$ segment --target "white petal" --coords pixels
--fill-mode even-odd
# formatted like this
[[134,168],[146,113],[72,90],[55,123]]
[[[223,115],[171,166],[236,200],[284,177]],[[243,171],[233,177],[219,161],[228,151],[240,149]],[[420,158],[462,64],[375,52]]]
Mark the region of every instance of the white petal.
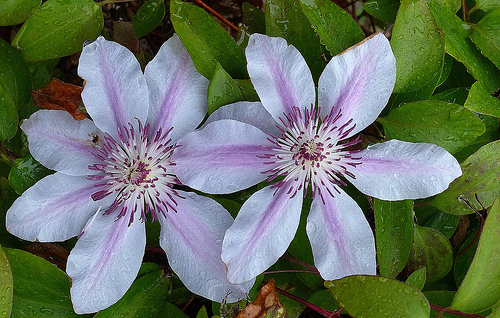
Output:
[[140,267],[144,253],[146,240],[144,223],[140,221],[140,213],[135,213],[135,219],[129,227],[129,215],[116,220],[116,214],[106,215],[99,211],[87,226],[69,256],[67,266],[67,274],[71,277],[72,283],[70,292],[75,312],[79,314],[92,313],[106,308],[117,302],[126,292],[136,277]]
[[339,127],[345,125],[351,118],[356,127],[349,133],[349,137],[364,129],[376,119],[387,103],[394,86],[396,75],[396,62],[389,43],[383,34],[379,33],[366,39],[343,53],[332,58],[325,68],[318,82],[318,103],[323,117],[332,112],[334,116],[340,112],[342,115],[336,123]]
[[422,143],[412,143],[396,140],[390,140],[383,143],[375,144],[355,155],[361,158],[361,164],[352,169],[355,179],[347,176],[348,180],[362,192],[379,199],[393,201],[407,199],[419,199],[435,195],[445,190],[453,180],[462,174],[460,166],[456,159],[443,148],[432,144]]
[[279,257],[283,255],[295,235],[299,222],[303,199],[301,190],[292,199],[287,192],[290,184],[284,184],[277,192],[275,188],[267,187],[255,193],[244,203],[233,224],[226,232],[223,243],[222,252],[222,258],[228,270],[228,278],[230,282],[240,283],[256,277],[277,261]]
[[309,108],[315,104],[315,88],[311,73],[304,59],[298,50],[293,45],[288,45],[285,39],[253,33],[250,38],[246,50],[246,55],[248,63],[248,71],[252,82],[264,106],[277,122],[280,122],[278,117],[284,118],[283,114],[292,114],[292,107]]
[[220,303],[225,299],[230,303],[246,298],[248,293],[254,282],[253,280],[237,285],[231,284],[227,279],[225,266],[221,259],[222,241],[225,231],[233,222],[231,215],[219,204],[211,199],[191,193],[179,191],[180,195],[187,199],[177,199],[177,212],[168,212],[165,218],[160,216],[161,227],[160,244],[166,253],[171,267],[190,291],[201,296]]
[[7,230],[12,234],[25,240],[32,241],[37,240],[43,242],[63,241],[80,234],[87,221],[99,207],[108,207],[112,202],[112,197],[110,196],[99,201],[92,200],[91,194],[97,191],[93,183],[80,176],[69,176],[58,172],[42,179],[22,194],[12,205],[7,212],[6,219]]
[[376,275],[376,257],[374,237],[371,229],[362,211],[355,201],[339,188],[340,194],[335,192],[335,197],[330,196],[327,191],[323,191],[324,204],[321,197],[317,196],[313,199],[310,212],[308,216],[306,229],[312,248],[315,264],[323,279],[332,280],[351,275]]
[[266,179],[266,174],[261,173],[270,168],[263,164],[265,160],[259,157],[270,151],[260,147],[271,144],[267,141],[267,135],[254,126],[232,120],[220,120],[211,123],[203,129],[189,133],[178,141],[179,147],[175,149],[171,159],[176,165],[171,167],[174,173],[182,183],[198,190],[208,193],[232,193],[249,187]]
[[117,43],[105,40],[103,37],[99,37],[92,43],[84,47],[79,61],[78,74],[87,82],[81,95],[87,111],[98,128],[114,137],[118,141],[118,129],[123,132],[130,122],[136,128],[138,118],[143,124],[147,118],[148,108],[148,92],[145,78],[142,72],[138,61],[130,51]]
[[146,67],[145,75],[150,93],[150,105],[148,117],[148,122],[152,127],[152,131],[157,131],[160,126],[165,133],[170,127],[175,127],[170,135],[174,143],[186,133],[193,130],[201,123],[207,112],[207,93],[209,81],[196,70],[189,54],[176,34],[164,43],[155,57]]
[[265,133],[275,136],[281,136],[282,132],[277,128],[277,124],[268,111],[263,106],[261,102],[238,102],[236,103],[230,104],[219,108],[213,112],[201,128],[212,122],[223,119],[231,119],[252,125],[258,128]]
[[87,167],[99,161],[92,153],[99,139],[103,137],[102,133],[94,124],[91,120],[85,119],[78,121],[74,120],[72,116],[65,111],[59,110],[40,110],[32,114],[30,118],[24,121],[21,126],[28,138],[30,152],[36,160],[50,169],[65,173],[65,174],[81,176],[93,173]]

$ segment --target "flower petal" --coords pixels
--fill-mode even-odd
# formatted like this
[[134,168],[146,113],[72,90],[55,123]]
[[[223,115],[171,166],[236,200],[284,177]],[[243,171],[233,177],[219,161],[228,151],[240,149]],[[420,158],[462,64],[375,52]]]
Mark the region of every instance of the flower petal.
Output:
[[352,171],[356,179],[346,176],[348,180],[362,192],[379,199],[393,201],[407,199],[417,199],[432,196],[444,191],[453,180],[462,174],[460,166],[456,159],[443,148],[432,144],[422,143],[412,143],[396,140],[389,141],[373,145],[357,154],[361,159],[362,164],[358,165]]
[[265,133],[275,136],[279,136],[283,133],[277,128],[277,123],[270,114],[263,106],[261,102],[248,102],[238,102],[221,107],[212,113],[202,127],[202,128],[212,122],[223,119],[231,119],[252,125],[258,128]]
[[364,129],[376,119],[387,103],[394,86],[396,75],[396,64],[389,42],[382,33],[378,33],[366,39],[343,53],[332,58],[325,68],[318,82],[318,102],[322,118],[332,112],[334,116],[340,112],[341,116],[336,123],[339,127],[344,125],[352,119],[356,127],[348,134],[351,136]]
[[266,179],[266,175],[260,172],[269,169],[263,164],[264,159],[257,157],[267,152],[260,145],[271,144],[267,140],[267,135],[254,126],[232,120],[220,120],[209,124],[202,130],[191,132],[178,141],[180,147],[175,149],[171,159],[176,165],[171,167],[179,180],[184,184],[201,191],[208,193],[231,193],[247,188]]
[[186,199],[177,199],[177,212],[168,212],[165,218],[160,216],[161,229],[160,244],[165,251],[170,265],[173,270],[179,277],[188,289],[194,293],[220,303],[225,299],[229,304],[245,298],[253,284],[253,280],[237,285],[230,284],[227,279],[225,266],[221,259],[222,241],[225,231],[233,222],[231,215],[219,204],[214,200],[192,193],[178,191]]
[[102,133],[94,124],[91,120],[85,119],[78,121],[74,120],[72,116],[65,111],[59,110],[39,110],[32,115],[29,119],[24,121],[21,126],[28,138],[30,152],[34,158],[48,168],[70,175],[82,176],[90,174],[93,172],[87,168],[99,160],[91,153],[95,148],[98,139],[103,137]]
[[92,43],[84,47],[79,61],[78,74],[87,82],[81,95],[87,111],[98,128],[114,137],[118,141],[118,130],[124,134],[124,126],[128,128],[129,122],[135,127],[137,123],[135,118],[144,123],[147,117],[148,109],[148,92],[145,78],[142,72],[138,61],[130,51],[117,43],[105,40],[103,37],[99,37]]
[[67,274],[71,277],[72,283],[70,292],[75,312],[79,314],[92,313],[107,308],[119,300],[129,288],[137,275],[144,255],[146,239],[145,232],[145,225],[140,219],[141,213],[135,213],[133,222],[129,225],[129,216],[122,217],[117,220],[115,214],[105,215],[99,210],[88,224],[69,256],[67,266]]
[[271,37],[260,34],[251,34],[246,50],[246,55],[248,63],[248,71],[252,82],[264,106],[278,123],[280,117],[284,119],[283,113],[288,114],[292,114],[292,107],[309,108],[315,104],[315,88],[311,73],[304,59],[298,50],[293,45],[287,45],[286,39],[275,37]]
[[170,135],[174,143],[186,133],[193,130],[201,123],[207,112],[207,93],[209,81],[196,70],[189,54],[176,34],[164,43],[155,57],[146,67],[145,75],[150,93],[150,105],[148,117],[148,122],[151,126],[152,131],[156,132],[160,126],[165,133],[170,127],[175,127]]
[[279,257],[283,255],[295,235],[299,223],[303,200],[302,191],[298,192],[292,199],[287,192],[291,182],[285,184],[278,190],[269,186],[253,194],[243,205],[233,224],[226,232],[222,247],[222,259],[227,268],[229,281],[233,283],[241,283],[253,278],[260,274],[277,261]]
[[339,188],[340,193],[336,193],[333,198],[325,189],[323,197],[317,196],[313,199],[310,212],[308,216],[306,229],[312,248],[315,265],[318,269],[323,279],[328,280],[338,279],[350,275],[376,275],[376,258],[375,245],[373,233],[362,211],[355,201]]
[[99,207],[107,207],[113,202],[111,197],[98,201],[93,201],[90,195],[96,191],[93,183],[80,176],[69,176],[58,172],[42,179],[22,194],[12,205],[7,212],[6,219],[7,230],[12,234],[25,240],[32,241],[37,240],[43,242],[63,241],[80,234],[87,221]]

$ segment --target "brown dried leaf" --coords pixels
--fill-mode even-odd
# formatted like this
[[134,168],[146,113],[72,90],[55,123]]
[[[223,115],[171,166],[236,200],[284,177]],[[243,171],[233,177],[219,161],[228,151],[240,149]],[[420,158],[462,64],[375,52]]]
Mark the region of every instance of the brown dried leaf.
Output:
[[240,312],[236,318],[253,318],[276,317],[284,318],[288,317],[284,307],[280,302],[277,294],[275,288],[275,282],[272,278],[268,283],[261,288],[257,297],[252,303],[248,305]]
[[67,249],[59,245],[52,243],[33,242],[23,247],[28,251],[33,254],[46,260],[55,265],[62,270],[65,271],[66,267],[67,260],[69,253]]
[[84,108],[83,102],[81,97],[82,87],[66,83],[54,78],[50,81],[48,85],[40,89],[32,91],[31,94],[35,105],[41,108],[49,109],[64,110],[70,113],[75,120],[81,120],[87,117]]

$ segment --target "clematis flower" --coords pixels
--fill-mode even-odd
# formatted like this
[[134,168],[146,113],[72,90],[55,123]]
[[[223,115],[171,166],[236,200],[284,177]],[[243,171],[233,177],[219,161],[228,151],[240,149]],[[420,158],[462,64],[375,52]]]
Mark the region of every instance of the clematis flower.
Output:
[[249,75],[262,103],[241,102],[226,106],[213,113],[203,129],[188,134],[179,140],[179,148],[171,158],[178,163],[174,168],[180,181],[189,186],[208,193],[227,193],[241,190],[265,180],[272,183],[253,194],[243,205],[233,224],[226,232],[223,243],[222,258],[227,267],[229,282],[240,283],[252,278],[267,269],[285,252],[293,238],[298,226],[304,198],[310,186],[313,199],[307,219],[306,231],[311,244],[315,264],[324,279],[331,280],[354,274],[376,274],[376,257],[373,233],[360,208],[342,189],[346,179],[365,194],[383,200],[417,199],[434,195],[446,189],[451,181],[461,175],[461,169],[455,158],[442,148],[435,145],[391,140],[357,151],[352,149],[360,140],[352,137],[372,123],[377,118],[389,99],[395,82],[395,59],[387,39],[381,34],[374,35],[339,55],[332,58],[319,78],[317,108],[314,82],[305,61],[298,51],[283,39],[253,33],[246,49]]
[[165,251],[171,267],[189,290],[211,300],[233,302],[244,297],[254,282],[232,285],[227,281],[225,267],[220,258],[224,232],[234,221],[223,207],[212,199],[175,188],[180,183],[171,170],[175,163],[170,160],[179,138],[199,125],[206,113],[206,98],[208,81],[197,72],[190,57],[176,35],[165,43],[143,73],[134,55],[119,44],[100,38],[83,48],[77,72],[87,81],[81,96],[92,120],[75,121],[67,112],[54,110],[39,110],[21,125],[28,138],[30,151],[34,158],[57,173],[44,178],[22,194],[7,212],[7,228],[10,233],[29,241],[63,241],[78,235],[78,240],[68,259],[67,272],[72,281],[71,296],[75,311],[80,314],[95,312],[111,305],[121,298],[133,282],[141,265],[146,243],[145,224],[147,214],[161,225],[160,244]]

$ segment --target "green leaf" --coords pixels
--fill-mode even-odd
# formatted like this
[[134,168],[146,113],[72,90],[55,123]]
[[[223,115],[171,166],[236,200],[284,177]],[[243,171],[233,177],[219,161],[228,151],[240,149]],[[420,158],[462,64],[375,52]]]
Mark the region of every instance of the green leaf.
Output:
[[208,318],[208,314],[205,306],[203,306],[198,312],[196,318]]
[[299,0],[267,0],[266,5],[265,19],[266,25],[266,32],[268,36],[281,37],[287,40],[289,44],[294,45],[302,55],[307,63],[310,69],[314,79],[316,82],[324,68],[325,64],[322,58],[323,50],[320,44],[320,41],[302,8]]
[[314,293],[308,300],[311,303],[322,308],[331,312],[333,312],[339,309],[340,307],[335,300],[329,290],[324,289]]
[[25,21],[35,12],[42,2],[42,0],[2,0],[0,3],[0,26],[4,26],[15,25],[21,23]]
[[22,158],[16,159],[14,164],[11,169],[9,175],[9,181],[12,187],[20,194],[33,185],[39,180],[49,174],[52,171],[46,168],[39,163],[30,155],[27,156]]
[[259,8],[254,7],[254,6],[247,2],[242,2],[242,22],[238,29],[238,38],[237,42],[239,46],[243,49],[247,46],[250,34],[257,33],[265,34],[265,13]]
[[391,39],[391,43],[396,59],[396,66],[397,70],[396,81],[394,91],[400,93],[413,91],[422,87],[431,81],[436,75],[441,73],[444,56],[444,35],[439,31],[428,6],[426,0],[403,0],[398,12]]
[[[465,102],[469,93],[469,89],[464,87],[459,87],[455,88],[452,88],[433,95],[428,99],[434,100],[438,100],[446,102],[455,104],[464,105]],[[465,107],[469,109],[471,108]]]
[[[428,300],[431,304],[443,307],[449,307],[456,291],[440,290],[433,290],[431,291],[424,291],[424,294]],[[448,313],[441,314],[440,318],[459,318],[464,317],[461,315],[456,315]],[[439,310],[431,309],[431,317],[438,317]]]
[[405,282],[407,284],[415,287],[420,290],[424,287],[426,280],[426,268],[424,267],[415,271],[409,276]]
[[28,62],[32,62],[56,58],[69,55],[77,52],[81,50],[85,41],[90,40],[95,40],[102,30],[104,21],[101,7],[92,0],[48,0],[40,7],[38,11],[25,22],[13,40],[12,45],[20,49],[24,59]]
[[57,316],[64,317],[81,317],[74,312],[70,298],[70,282],[68,276],[54,265],[48,262],[43,259],[21,250],[13,249],[5,249],[5,253],[10,263],[13,275],[14,285],[12,312],[12,317],[53,317]]
[[427,281],[432,282],[444,277],[451,269],[453,264],[453,250],[447,238],[437,230],[431,228],[415,225],[414,234],[414,239],[413,248],[407,266],[410,271],[414,271],[423,267],[426,267],[427,271]]
[[16,134],[19,120],[18,114],[18,110],[31,101],[31,97],[30,93],[31,87],[30,73],[20,54],[8,43],[0,39],[0,115],[0,140],[10,139]]
[[476,0],[475,2],[475,6],[469,10],[469,14],[478,9],[483,10],[481,11],[487,12],[491,11],[491,10],[499,8],[500,4],[500,1],[498,0]]
[[472,111],[483,114],[489,115],[495,117],[500,117],[500,99],[492,96],[486,89],[482,83],[478,81],[472,85],[466,100],[464,106]]
[[180,0],[171,0],[170,6],[171,20],[176,32],[189,52],[198,71],[208,79],[212,78],[218,61],[232,78],[248,78],[246,67],[246,61],[242,50],[226,32],[204,10],[200,8]]
[[352,317],[377,318],[383,317],[388,318],[396,317],[429,318],[430,310],[429,304],[424,296],[418,289],[398,281],[382,277],[368,276],[349,276],[338,280],[325,282],[325,285],[330,291],[341,307],[343,307]]
[[396,0],[369,0],[363,4],[364,10],[371,15],[376,18],[383,21],[393,23],[395,22],[398,10],[400,6],[400,1]]
[[398,139],[410,142],[424,142],[436,144],[444,148],[452,153],[459,151],[485,132],[485,126],[481,120],[471,112],[462,106],[445,102],[429,100],[409,103],[390,111],[388,116],[379,118],[378,121],[383,125],[386,137],[389,139]]
[[93,317],[98,318],[109,318],[132,317],[140,318],[141,317],[147,318],[152,317],[160,317],[160,312],[167,296],[169,284],[169,280],[165,276],[163,270],[156,270],[158,271],[151,272],[136,280],[122,298],[117,303],[106,309],[101,311]]
[[500,268],[496,266],[500,252],[500,199],[497,198],[492,205],[485,222],[474,259],[452,302],[451,308],[457,310],[468,313],[477,313],[489,308],[496,304],[500,299]]
[[364,34],[361,28],[348,13],[332,1],[328,0],[299,0],[300,4],[303,11],[309,21],[325,46],[332,56],[339,54],[350,47],[356,44],[364,39]]
[[430,227],[435,229],[442,233],[446,238],[450,239],[454,233],[458,225],[461,216],[456,215],[452,215],[438,211],[425,223],[425,227]]
[[433,206],[446,213],[460,215],[474,213],[474,211],[463,202],[462,198],[467,198],[476,209],[482,209],[475,199],[475,194],[478,194],[480,200],[487,208],[491,205],[498,195],[500,191],[500,180],[498,177],[500,174],[500,158],[498,155],[500,152],[500,141],[496,141],[483,146],[461,164],[463,175],[452,182],[447,190],[436,196],[430,203]]
[[13,277],[11,267],[9,262],[2,247],[0,245],[0,308],[0,315],[3,317],[10,317],[12,307],[13,297]]
[[448,8],[439,0],[427,0],[430,8],[439,28],[443,29],[446,35],[446,52],[465,65],[469,73],[473,75],[476,80],[480,81],[486,85],[487,90],[493,92],[500,87],[500,70],[495,67],[487,58],[482,55],[472,42],[469,37],[471,27],[460,19],[455,13]]
[[139,9],[134,17],[131,22],[134,27],[136,36],[141,38],[156,28],[162,21],[165,16],[166,12],[165,4],[163,0],[151,0],[144,3]]
[[500,7],[488,13],[476,24],[472,26],[472,31],[470,37],[471,39],[481,51],[483,55],[490,59],[499,69],[500,67]]
[[391,202],[374,199],[373,208],[375,217],[377,257],[381,276],[395,278],[405,266],[410,255],[413,237],[413,200],[395,201]]
[[227,72],[217,63],[215,71],[211,80],[209,84],[208,91],[208,113],[210,114],[217,109],[222,106],[236,102],[244,100],[243,95],[241,91],[237,82],[233,80]]
[[189,316],[187,315],[180,309],[174,305],[170,303],[164,303],[164,305],[160,314],[159,317],[178,318],[188,318]]

